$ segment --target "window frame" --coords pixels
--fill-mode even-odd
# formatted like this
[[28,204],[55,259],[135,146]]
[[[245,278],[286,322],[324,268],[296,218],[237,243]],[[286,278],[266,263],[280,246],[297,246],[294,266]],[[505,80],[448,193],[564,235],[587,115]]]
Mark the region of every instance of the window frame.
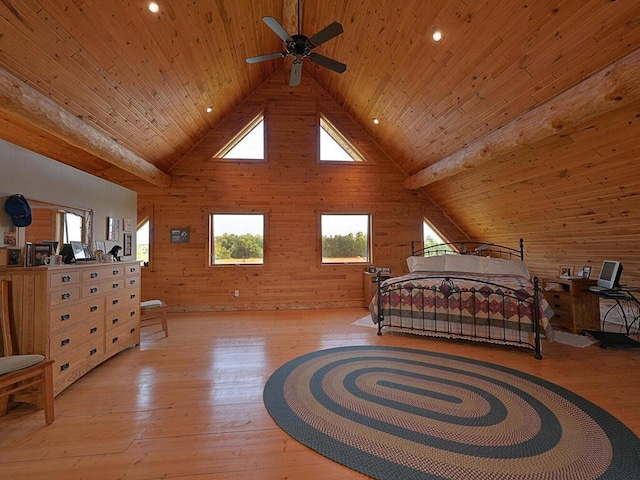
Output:
[[[237,134],[216,153],[213,158],[217,158],[229,162],[247,162],[258,163],[267,161],[268,144],[267,137],[267,119],[264,111],[262,111],[242,127]],[[234,148],[245,139],[245,137],[257,127],[261,121],[263,125],[263,153],[262,158],[226,158],[225,156]]]
[[[254,268],[265,267],[267,264],[267,250],[268,246],[267,235],[268,216],[266,212],[257,212],[253,211],[247,212],[225,212],[218,211],[209,213],[209,239],[208,266],[217,268],[240,267],[250,267]],[[262,263],[245,263],[239,262],[231,263],[215,263],[215,244],[214,217],[215,215],[240,216],[262,216],[262,237],[263,241],[262,248]]]
[[[318,162],[324,164],[357,165],[363,165],[368,163],[368,161],[365,157],[342,133],[325,115],[319,113],[318,122],[318,158]],[[322,150],[321,145],[321,131],[324,130],[330,138],[340,146],[353,160],[341,160],[331,159],[323,160],[321,154]],[[326,123],[326,127],[322,125]]]
[[[318,220],[319,240],[320,262],[322,266],[349,265],[367,265],[373,263],[373,217],[371,213],[355,212],[323,212],[319,214]],[[367,257],[361,261],[325,261],[323,253],[324,241],[324,234],[322,226],[324,216],[360,216],[367,217],[367,227],[368,231],[366,232],[367,240]]]

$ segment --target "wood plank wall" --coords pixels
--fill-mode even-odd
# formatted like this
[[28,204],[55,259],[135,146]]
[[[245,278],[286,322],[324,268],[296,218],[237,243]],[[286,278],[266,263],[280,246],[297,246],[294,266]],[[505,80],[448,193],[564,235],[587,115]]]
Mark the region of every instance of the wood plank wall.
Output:
[[557,275],[560,266],[592,266],[592,279],[598,276],[603,259],[620,260],[624,268],[622,283],[640,287],[640,102],[636,103],[596,119],[567,134],[530,145],[479,169],[474,169],[425,188],[435,202],[452,216],[453,220],[464,228],[472,238],[500,243],[510,241],[516,234],[524,237],[527,262],[532,273],[544,277]]
[[[371,139],[326,93],[316,82],[305,75],[299,88],[288,87],[288,70],[284,69],[273,76],[243,103],[172,169],[172,186],[164,190],[139,181],[130,187],[138,191],[138,219],[151,218],[151,266],[143,270],[142,299],[162,298],[173,311],[200,311],[361,306],[363,302],[362,274],[366,265],[320,265],[319,217],[321,213],[369,213],[373,220],[373,264],[391,267],[394,273],[404,273],[411,240],[421,240],[423,218],[428,217],[445,234],[460,238],[464,235],[429,199],[425,193],[407,190],[402,186],[405,176]],[[208,267],[210,213],[264,212],[267,217],[265,266]],[[260,111],[264,111],[268,162],[238,162],[211,158],[231,137]],[[318,124],[321,112],[368,158],[365,164],[322,164],[318,162]],[[170,244],[170,228],[190,228],[191,238],[188,244]],[[232,296],[235,289],[240,291],[240,297]]]

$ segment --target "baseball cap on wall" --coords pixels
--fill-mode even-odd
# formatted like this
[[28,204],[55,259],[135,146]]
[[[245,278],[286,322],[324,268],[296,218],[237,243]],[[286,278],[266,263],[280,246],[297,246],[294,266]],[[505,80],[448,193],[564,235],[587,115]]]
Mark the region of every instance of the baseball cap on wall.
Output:
[[18,227],[25,227],[31,225],[32,221],[31,209],[26,199],[21,194],[15,194],[8,197],[5,203],[5,210],[10,217],[14,225]]

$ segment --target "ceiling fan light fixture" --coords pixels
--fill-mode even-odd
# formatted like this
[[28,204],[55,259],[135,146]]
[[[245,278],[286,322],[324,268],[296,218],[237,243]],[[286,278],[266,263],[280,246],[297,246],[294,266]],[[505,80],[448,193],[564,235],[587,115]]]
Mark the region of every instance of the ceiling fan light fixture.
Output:
[[442,31],[438,29],[436,29],[432,34],[432,38],[434,42],[439,42],[442,40],[443,36]]
[[159,12],[159,7],[158,3],[154,2],[150,2],[148,5],[148,8],[151,13],[155,13],[154,14]]

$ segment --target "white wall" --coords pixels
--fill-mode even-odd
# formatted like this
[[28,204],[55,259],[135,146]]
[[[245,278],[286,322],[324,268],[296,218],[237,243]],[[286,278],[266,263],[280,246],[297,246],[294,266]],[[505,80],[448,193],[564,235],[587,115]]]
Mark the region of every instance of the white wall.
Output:
[[[106,240],[106,225],[108,216],[120,218],[122,230],[123,217],[133,219],[133,232],[134,244],[131,256],[124,259],[135,259],[135,230],[137,211],[137,193],[133,191],[104,180],[4,141],[0,139],[0,246],[4,245],[4,233],[14,229],[11,219],[4,210],[4,203],[10,194],[21,194],[28,198],[71,207],[90,209],[94,210],[94,240]],[[123,245],[121,229],[119,242],[106,241],[108,250],[115,244]]]

